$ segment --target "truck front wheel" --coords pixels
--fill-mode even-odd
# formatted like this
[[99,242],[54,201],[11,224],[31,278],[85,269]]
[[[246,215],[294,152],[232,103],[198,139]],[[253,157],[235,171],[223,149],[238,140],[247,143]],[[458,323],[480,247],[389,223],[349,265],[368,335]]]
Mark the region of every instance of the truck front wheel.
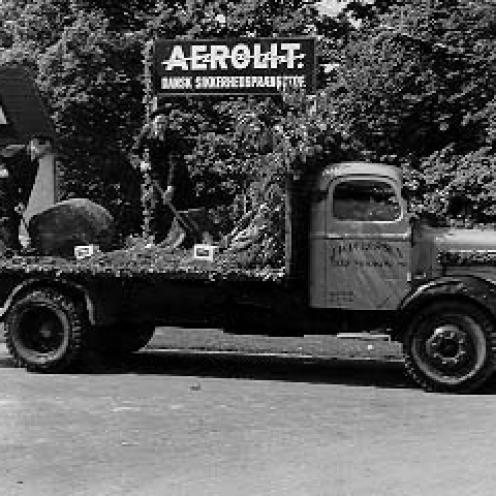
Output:
[[71,298],[55,290],[49,289],[35,290],[16,301],[9,310],[5,323],[5,338],[7,347],[17,366],[26,368],[31,371],[42,372],[57,372],[63,370],[80,358],[83,350],[83,339],[87,326],[83,307]]
[[496,346],[496,333],[492,322],[484,312],[470,303],[457,301],[444,301],[431,304],[423,308],[414,316],[405,333],[403,345],[406,370],[413,379],[426,390],[431,391],[464,393],[472,391],[482,385],[493,372]]

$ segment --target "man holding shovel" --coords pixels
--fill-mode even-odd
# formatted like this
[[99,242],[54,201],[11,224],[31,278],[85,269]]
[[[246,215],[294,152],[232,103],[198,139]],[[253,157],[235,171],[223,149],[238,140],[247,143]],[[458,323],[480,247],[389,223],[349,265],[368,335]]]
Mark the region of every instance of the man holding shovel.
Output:
[[183,210],[191,207],[194,202],[194,193],[193,186],[188,169],[183,156],[184,148],[184,141],[177,131],[173,131],[170,127],[168,118],[165,114],[159,113],[154,115],[150,124],[144,126],[132,149],[131,161],[134,167],[138,167],[145,177],[144,192],[144,200],[150,216],[150,230],[154,237],[156,243],[163,241],[167,236],[173,220],[173,210],[168,206],[172,203],[176,210]]

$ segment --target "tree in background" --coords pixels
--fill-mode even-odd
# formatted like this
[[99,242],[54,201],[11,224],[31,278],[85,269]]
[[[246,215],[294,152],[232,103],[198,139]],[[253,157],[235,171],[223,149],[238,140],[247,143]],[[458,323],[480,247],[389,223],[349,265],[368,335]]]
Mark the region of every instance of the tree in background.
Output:
[[88,197],[108,207],[122,227],[139,225],[138,178],[129,165],[126,151],[143,116],[142,103],[142,86],[136,75],[141,69],[140,42],[133,38],[109,30],[109,21],[100,13],[80,11],[71,26],[65,28],[57,42],[48,47],[38,61],[38,83],[44,94],[49,98],[52,114],[59,136],[59,154],[61,165],[61,184],[63,197],[80,196]]
[[[281,98],[229,98],[222,99],[186,100],[166,103],[159,107],[170,114],[172,126],[184,136],[190,136],[190,152],[187,158],[197,190],[200,203],[209,208],[221,231],[230,230],[235,222],[253,203],[249,190],[253,190],[253,185],[263,180],[264,171],[259,158],[272,149],[272,129],[281,118]],[[194,38],[288,35],[318,35],[318,26],[326,27],[326,23],[320,23],[320,17],[314,3],[306,0],[283,1],[275,0],[243,0],[238,2],[192,0],[183,2],[158,2],[156,14],[149,23],[148,37],[152,39],[181,37]]]
[[[261,0],[236,2],[200,0],[169,2],[127,2],[124,7],[117,2],[100,3],[89,0],[27,0],[23,2],[2,2],[2,63],[15,60],[31,67],[46,99],[60,137],[58,145],[63,197],[87,196],[107,207],[116,216],[123,234],[140,230],[138,189],[129,186],[139,182],[130,167],[127,156],[133,138],[144,121],[144,69],[142,61],[143,46],[151,37],[200,37],[285,34],[313,34],[319,18],[312,2],[301,0],[290,2]],[[201,201],[210,208],[215,206],[219,223],[228,227],[236,216],[239,204],[236,200],[258,172],[244,159],[259,152],[242,147],[244,132],[238,131],[251,121],[253,103],[242,99],[231,99],[224,101],[192,101],[168,105],[166,110],[173,115],[174,126],[191,138],[191,152],[189,158]],[[272,111],[262,111],[265,128],[272,125],[273,101],[263,104]]]
[[[490,157],[494,155],[494,141],[491,129],[494,121],[494,84],[496,67],[494,30],[496,18],[496,9],[489,1],[475,3],[463,0],[412,0],[391,7],[373,20],[365,22],[347,44],[333,84],[337,95],[332,105],[353,136],[360,141],[366,156],[379,161],[388,161],[405,168],[409,184],[416,195],[417,208],[435,214],[441,219],[461,215],[474,222],[494,222],[494,211],[491,206],[494,196]],[[459,209],[461,192],[465,187],[470,208]],[[486,169],[481,177],[481,167]],[[474,167],[469,166],[474,159]]]
[[48,47],[57,41],[64,27],[71,25],[78,11],[70,0],[3,0],[0,4],[0,64],[15,63],[24,65],[37,73],[37,59],[44,51]]
[[105,12],[97,8],[91,9],[88,2],[75,0],[32,0],[21,2],[2,2],[0,22],[3,34],[0,63],[20,63],[32,69],[54,121],[59,139],[57,145],[61,194],[62,198],[77,196],[89,197],[107,207],[115,217],[122,231],[129,232],[139,229],[140,217],[138,180],[129,166],[126,150],[143,118],[142,94],[142,64],[141,55],[143,40],[139,33],[110,29],[111,22]]
[[282,200],[287,172],[297,176],[341,158],[362,158],[389,162],[404,168],[409,187],[415,192],[417,209],[434,213],[442,219],[461,217],[468,222],[495,222],[494,150],[496,131],[496,100],[494,90],[496,55],[494,34],[496,10],[490,0],[421,0],[350,2],[336,19],[320,15],[313,1],[245,0],[191,0],[99,3],[91,0],[4,0],[0,6],[0,63],[20,61],[34,70],[57,127],[64,196],[87,196],[111,209],[123,233],[139,232],[141,220],[136,176],[129,166],[128,150],[145,117],[143,100],[146,96],[142,47],[150,38],[311,35],[318,39],[319,92],[313,104],[300,95],[278,99],[236,99],[170,102],[163,108],[173,116],[173,125],[191,139],[188,159],[202,203],[211,209],[223,231],[228,230],[256,198],[255,192],[269,177],[278,178],[279,193],[271,196]]

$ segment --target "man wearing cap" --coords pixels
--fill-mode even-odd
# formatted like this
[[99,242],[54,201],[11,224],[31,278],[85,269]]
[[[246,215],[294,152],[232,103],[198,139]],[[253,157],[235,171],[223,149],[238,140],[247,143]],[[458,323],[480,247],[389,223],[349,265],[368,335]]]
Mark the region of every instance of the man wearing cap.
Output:
[[157,182],[163,192],[162,196],[158,188],[153,188],[152,198],[149,199],[150,229],[155,238],[155,242],[160,242],[166,237],[172,222],[172,212],[164,203],[171,202],[179,211],[191,207],[194,200],[194,190],[187,165],[184,160],[184,140],[177,131],[171,129],[168,117],[164,114],[156,113],[149,125],[145,125],[137,139],[132,149],[131,161],[134,167],[139,168],[142,173],[148,174],[153,182]]
[[43,135],[36,135],[31,137],[26,145],[15,144],[7,146],[0,150],[0,255],[10,250],[18,251],[21,247],[19,240],[19,228],[21,219],[33,188],[39,165],[39,159],[50,151],[52,145],[50,137]]

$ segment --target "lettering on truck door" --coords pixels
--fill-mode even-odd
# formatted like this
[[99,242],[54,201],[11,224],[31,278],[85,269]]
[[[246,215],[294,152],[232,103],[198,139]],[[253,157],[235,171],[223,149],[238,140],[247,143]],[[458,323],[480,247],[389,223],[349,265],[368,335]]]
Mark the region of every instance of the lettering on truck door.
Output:
[[390,179],[364,176],[354,176],[340,179],[331,184],[326,207],[326,307],[362,310],[390,310],[396,308],[407,291],[410,253],[410,228],[398,187]]

